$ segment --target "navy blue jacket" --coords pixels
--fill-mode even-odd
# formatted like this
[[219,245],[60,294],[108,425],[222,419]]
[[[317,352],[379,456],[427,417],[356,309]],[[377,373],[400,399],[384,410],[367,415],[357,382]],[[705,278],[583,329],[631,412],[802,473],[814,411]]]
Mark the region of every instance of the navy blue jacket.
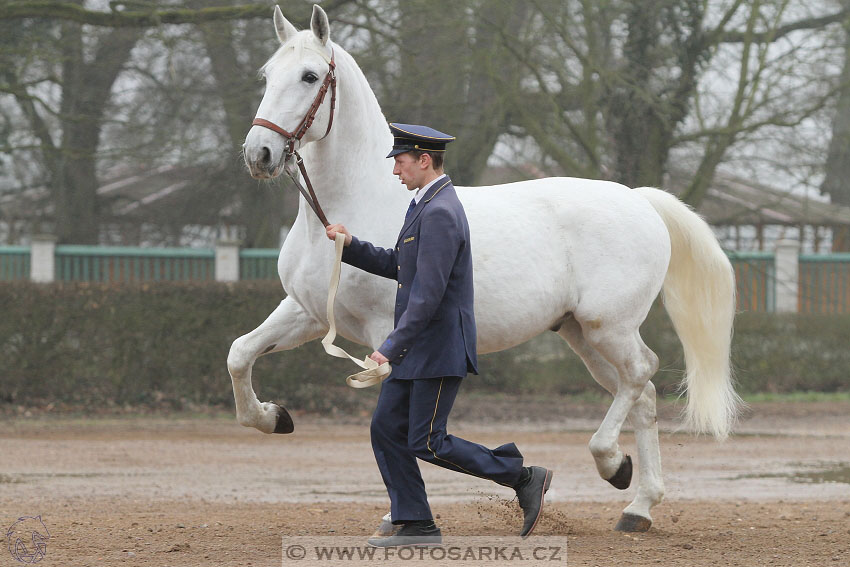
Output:
[[390,249],[381,248],[353,237],[350,245],[344,249],[342,261],[374,274],[398,281],[393,331],[378,349],[392,364],[392,378],[409,379],[454,376],[464,377],[468,372],[477,373],[476,330],[474,315],[473,273],[468,221],[449,177],[444,175],[431,186],[406,220],[394,247]]

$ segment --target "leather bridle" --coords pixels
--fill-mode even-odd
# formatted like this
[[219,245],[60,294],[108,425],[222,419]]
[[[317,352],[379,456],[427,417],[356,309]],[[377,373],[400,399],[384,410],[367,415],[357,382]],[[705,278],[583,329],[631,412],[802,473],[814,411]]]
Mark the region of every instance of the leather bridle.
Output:
[[326,228],[330,224],[320,206],[307,173],[302,159],[295,147],[296,142],[300,141],[312,124],[329,90],[331,91],[330,114],[326,131],[320,140],[328,136],[332,126],[335,112],[336,98],[336,80],[334,54],[332,49],[329,62],[329,69],[322,84],[305,116],[294,131],[290,132],[268,120],[261,118],[255,118],[251,124],[267,128],[283,136],[286,140],[286,146],[284,158],[284,165],[293,156],[307,186],[308,192],[304,189],[298,180],[294,169],[286,165],[284,169],[300,191],[311,208]]

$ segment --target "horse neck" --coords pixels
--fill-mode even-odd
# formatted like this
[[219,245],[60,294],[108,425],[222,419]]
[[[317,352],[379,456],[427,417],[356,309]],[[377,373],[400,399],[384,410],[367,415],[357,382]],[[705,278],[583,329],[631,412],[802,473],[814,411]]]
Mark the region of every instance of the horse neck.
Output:
[[[331,223],[344,223],[354,215],[381,218],[384,210],[392,211],[398,209],[398,203],[405,203],[410,198],[395,186],[391,163],[385,156],[392,144],[392,138],[377,100],[366,79],[351,56],[335,45],[337,68],[338,95],[337,106],[332,129],[326,138],[306,146],[302,152],[306,168],[322,208]],[[310,222],[320,227],[318,220],[302,198],[299,208],[299,217],[311,217]]]

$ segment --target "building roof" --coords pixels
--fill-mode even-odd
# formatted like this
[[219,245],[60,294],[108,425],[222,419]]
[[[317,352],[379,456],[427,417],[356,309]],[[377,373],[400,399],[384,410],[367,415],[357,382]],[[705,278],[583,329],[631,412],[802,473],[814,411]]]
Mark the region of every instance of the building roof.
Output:
[[[780,190],[762,183],[744,179],[723,173],[717,173],[714,180],[698,210],[711,225],[813,225],[817,226],[838,225],[850,225],[850,207],[826,202],[820,198]],[[672,183],[671,186],[684,186],[684,183]]]
[[[710,188],[697,210],[711,224],[717,226],[742,225],[782,225],[789,226],[810,225],[821,226],[850,225],[850,207],[830,203],[822,196],[813,197],[779,189],[766,184],[728,174],[724,172],[717,172]],[[491,167],[481,177],[481,185],[491,185],[541,177],[546,175],[529,164]],[[667,176],[664,188],[677,194],[677,188],[687,187],[691,172],[679,171]]]

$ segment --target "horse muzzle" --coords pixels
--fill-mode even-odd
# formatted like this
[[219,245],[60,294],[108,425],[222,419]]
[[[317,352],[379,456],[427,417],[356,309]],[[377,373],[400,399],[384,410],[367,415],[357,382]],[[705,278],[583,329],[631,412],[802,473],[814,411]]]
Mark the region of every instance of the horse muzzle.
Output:
[[293,161],[291,156],[287,159],[283,147],[277,140],[267,141],[271,143],[263,143],[263,141],[259,141],[252,143],[250,133],[249,138],[244,145],[243,153],[246,166],[252,178],[257,179],[271,179],[277,177],[283,170],[286,161]]

